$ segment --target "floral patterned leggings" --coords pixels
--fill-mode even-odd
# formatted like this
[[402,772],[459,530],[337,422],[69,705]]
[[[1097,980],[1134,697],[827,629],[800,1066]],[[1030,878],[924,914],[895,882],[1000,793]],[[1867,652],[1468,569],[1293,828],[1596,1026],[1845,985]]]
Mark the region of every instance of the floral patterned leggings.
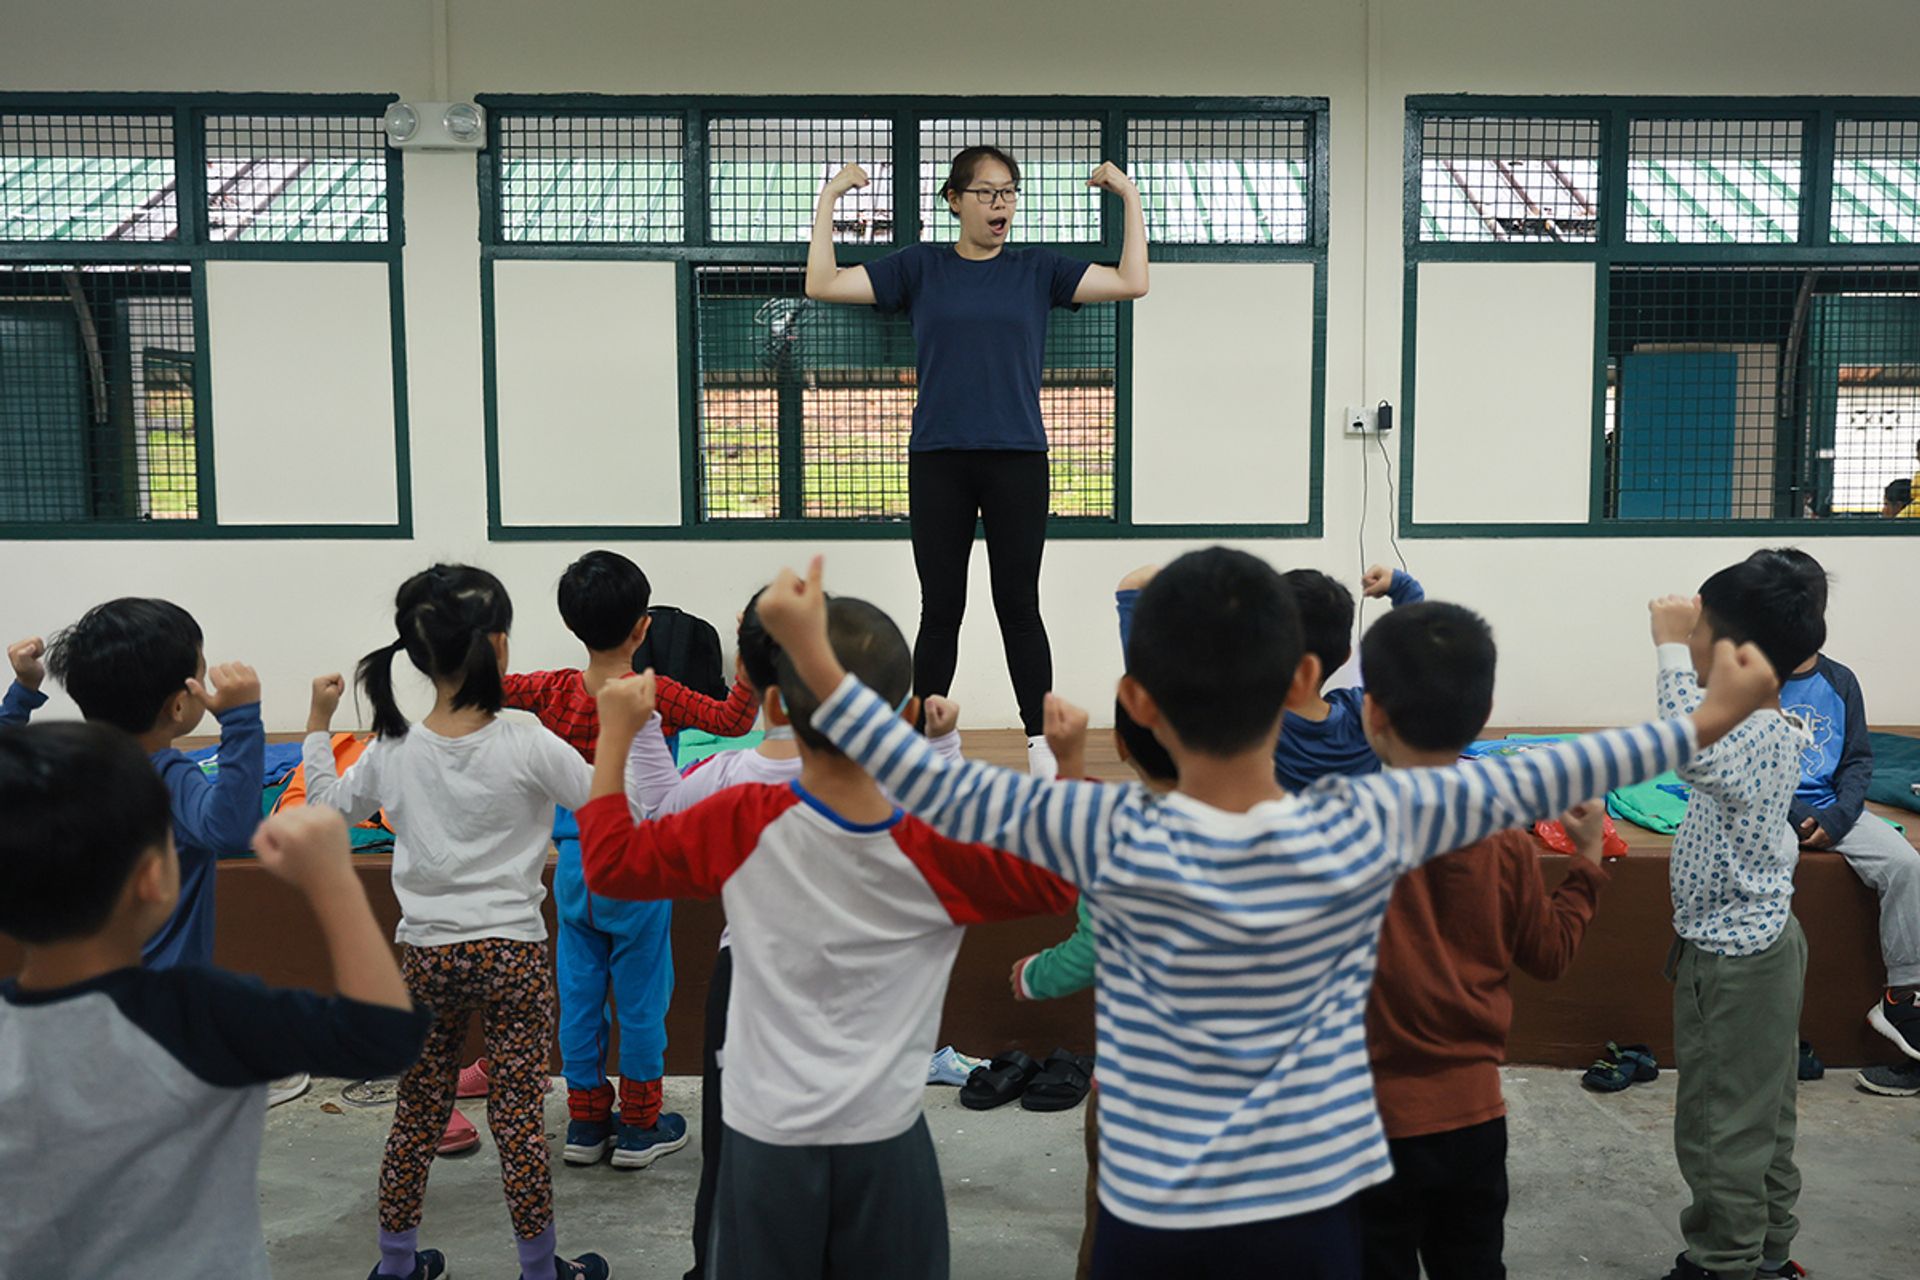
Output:
[[543,1102],[554,1016],[554,998],[545,943],[484,939],[433,947],[407,947],[401,973],[414,1001],[436,1015],[420,1058],[400,1080],[395,1116],[379,1174],[380,1227],[394,1233],[419,1227],[430,1166],[454,1106],[459,1068],[458,1057],[471,1015],[480,1013],[489,1063],[488,1124],[499,1154],[506,1197],[516,1236],[531,1240],[553,1222],[551,1174],[544,1127]]

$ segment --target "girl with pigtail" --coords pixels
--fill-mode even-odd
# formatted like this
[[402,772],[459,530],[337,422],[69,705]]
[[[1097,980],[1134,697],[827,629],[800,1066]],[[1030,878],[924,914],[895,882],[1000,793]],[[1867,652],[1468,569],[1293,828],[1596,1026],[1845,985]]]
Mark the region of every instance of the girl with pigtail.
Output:
[[[513,608],[503,584],[484,569],[438,565],[405,581],[396,596],[396,639],[361,659],[356,679],[371,705],[375,739],[344,775],[336,774],[329,729],[345,687],[338,673],[315,679],[303,753],[310,803],[330,805],[355,822],[383,809],[395,833],[393,883],[402,914],[396,940],[406,945],[401,968],[413,1001],[436,1015],[420,1061],[403,1076],[380,1174],[380,1259],[371,1276],[435,1280],[447,1269],[442,1253],[416,1247],[429,1167],[454,1105],[460,1048],[471,1016],[481,1015],[491,1070],[487,1120],[498,1149],[523,1280],[605,1280],[609,1267],[597,1254],[558,1259],[543,1102],[555,1008],[548,963],[542,877],[556,805],[577,810],[589,797],[591,770],[571,747],[536,723],[499,719]],[[435,706],[419,724],[409,725],[394,696],[392,664],[402,652],[435,686]]]

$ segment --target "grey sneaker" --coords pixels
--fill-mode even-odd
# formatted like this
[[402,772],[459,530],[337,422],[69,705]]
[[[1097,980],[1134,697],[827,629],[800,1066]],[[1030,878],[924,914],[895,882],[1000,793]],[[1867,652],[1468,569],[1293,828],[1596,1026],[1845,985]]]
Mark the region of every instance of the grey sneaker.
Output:
[[1894,1064],[1867,1067],[1856,1074],[1856,1084],[1862,1090],[1886,1097],[1909,1097],[1920,1095],[1920,1062],[1907,1061]]
[[270,1109],[295,1099],[307,1092],[311,1085],[311,1077],[308,1073],[303,1072],[273,1081],[269,1084],[267,1104]]

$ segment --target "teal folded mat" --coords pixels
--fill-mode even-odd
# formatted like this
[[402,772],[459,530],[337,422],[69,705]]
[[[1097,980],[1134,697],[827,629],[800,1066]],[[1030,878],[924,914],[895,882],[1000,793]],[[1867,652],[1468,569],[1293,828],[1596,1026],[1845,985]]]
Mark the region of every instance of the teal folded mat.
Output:
[[1920,796],[1916,796],[1911,788],[1920,781],[1920,738],[1874,731],[1870,736],[1874,760],[1874,771],[1867,795],[1868,800],[1920,813]]
[[695,763],[727,750],[750,749],[764,740],[764,731],[756,730],[739,737],[723,738],[704,731],[689,729],[679,732],[674,756],[678,767],[683,770]]

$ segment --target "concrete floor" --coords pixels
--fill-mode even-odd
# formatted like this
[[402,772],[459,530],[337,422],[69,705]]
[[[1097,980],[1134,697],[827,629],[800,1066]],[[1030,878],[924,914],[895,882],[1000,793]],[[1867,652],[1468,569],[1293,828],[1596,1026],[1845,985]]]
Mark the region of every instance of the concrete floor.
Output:
[[[1680,1245],[1675,1217],[1686,1196],[1669,1144],[1675,1076],[1607,1098],[1585,1093],[1572,1072],[1510,1067],[1506,1082],[1511,1114],[1513,1203],[1508,1222],[1508,1266],[1516,1280],[1650,1280],[1664,1275]],[[985,1114],[961,1110],[952,1089],[929,1089],[927,1107],[948,1189],[955,1280],[1014,1280],[1071,1276],[1080,1228],[1083,1179],[1081,1111],[1048,1116],[1009,1108]],[[1821,1280],[1911,1280],[1911,1242],[1920,1218],[1920,1103],[1871,1097],[1853,1089],[1851,1072],[1836,1071],[1801,1090],[1800,1160],[1805,1179],[1797,1259]],[[340,1102],[340,1082],[322,1081],[307,1096],[269,1113],[260,1180],[267,1237],[277,1280],[331,1280],[362,1276],[374,1261],[376,1169],[391,1110],[355,1108]],[[697,1138],[687,1149],[637,1173],[554,1167],[562,1250],[597,1250],[609,1257],[620,1280],[678,1280],[692,1259],[687,1241],[699,1165]],[[448,1252],[453,1277],[513,1276],[512,1245],[490,1140],[476,1153],[435,1163],[421,1242]],[[699,1081],[675,1078],[666,1083],[667,1106],[698,1120]],[[546,1113],[556,1149],[565,1124],[564,1095],[556,1089]]]

